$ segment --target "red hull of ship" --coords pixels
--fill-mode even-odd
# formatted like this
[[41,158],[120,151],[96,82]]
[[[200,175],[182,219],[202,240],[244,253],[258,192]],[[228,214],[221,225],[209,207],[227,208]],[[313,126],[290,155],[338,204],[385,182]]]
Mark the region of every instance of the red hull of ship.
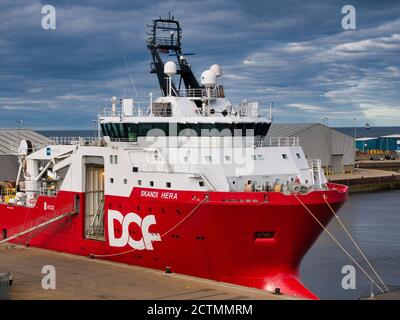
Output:
[[[167,199],[143,197],[141,191],[146,189],[135,188],[129,197],[105,196],[105,241],[86,239],[84,232],[85,214],[84,194],[80,194],[81,200],[79,214],[64,218],[40,230],[16,240],[33,246],[85,256],[96,255],[102,258],[124,263],[163,270],[169,267],[174,272],[272,291],[276,288],[280,288],[282,293],[305,298],[318,298],[299,281],[299,269],[302,258],[322,232],[322,228],[307,211],[294,195],[284,195],[280,193],[256,192],[252,193],[173,191],[178,199]],[[161,241],[153,241],[154,250],[134,250],[129,246],[118,248],[109,246],[107,218],[107,209],[117,210],[124,215],[133,212],[142,217],[150,214],[155,216],[156,222],[148,231],[163,235]],[[30,220],[49,214],[49,208],[56,210],[74,202],[74,198],[77,193],[60,191],[57,197],[39,197],[35,207],[30,209],[18,206],[0,205],[0,231],[9,236],[23,230]],[[323,198],[326,194],[328,203],[337,211],[347,197],[347,187],[339,185],[329,184],[330,190],[313,192],[297,196],[323,224],[327,225],[332,217],[332,213]],[[132,227],[128,230],[133,239],[141,239],[141,229]],[[272,238],[258,238],[254,235],[258,232],[275,233]],[[114,226],[115,234],[120,234],[121,228]],[[208,199],[202,203],[207,194]]]

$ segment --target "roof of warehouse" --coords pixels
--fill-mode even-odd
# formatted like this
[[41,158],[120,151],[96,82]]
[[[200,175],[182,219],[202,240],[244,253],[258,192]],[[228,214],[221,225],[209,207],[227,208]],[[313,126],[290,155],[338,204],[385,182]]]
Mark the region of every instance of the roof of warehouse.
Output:
[[[267,135],[273,137],[290,137],[295,136],[301,132],[315,126],[320,126],[324,127],[326,126],[320,123],[272,123]],[[329,128],[329,129],[334,130],[343,135],[347,136],[346,134],[339,131],[334,128],[330,127]]]
[[286,137],[293,136],[299,133],[316,125],[318,125],[318,123],[305,123],[301,124],[291,123],[282,123],[278,124],[276,123],[272,123],[267,135],[275,137]]
[[400,138],[400,134],[391,134],[393,135],[389,135],[381,136],[381,138]]
[[379,138],[377,137],[359,137],[361,138],[357,138],[356,141],[366,141],[375,140]]
[[35,132],[35,131],[27,129],[0,129],[0,155],[9,155],[13,153],[11,149],[12,146],[19,146],[21,140],[30,140],[34,146],[35,145],[52,142],[49,138],[48,138]]

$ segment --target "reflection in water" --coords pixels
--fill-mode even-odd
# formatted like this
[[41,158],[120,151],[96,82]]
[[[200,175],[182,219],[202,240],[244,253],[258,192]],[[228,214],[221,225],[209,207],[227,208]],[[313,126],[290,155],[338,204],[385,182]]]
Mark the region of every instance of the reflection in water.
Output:
[[[400,190],[350,195],[348,200],[339,211],[339,216],[380,276],[388,284],[400,286]],[[304,284],[322,299],[355,299],[369,294],[370,288],[370,280],[357,268],[356,290],[344,290],[341,286],[342,277],[341,270],[344,265],[352,265],[353,263],[328,235],[323,233],[305,257],[301,267],[301,277]],[[364,269],[369,271],[368,266],[334,217],[327,228],[345,248],[352,254],[355,259]],[[374,294],[380,293],[378,289],[374,287]]]

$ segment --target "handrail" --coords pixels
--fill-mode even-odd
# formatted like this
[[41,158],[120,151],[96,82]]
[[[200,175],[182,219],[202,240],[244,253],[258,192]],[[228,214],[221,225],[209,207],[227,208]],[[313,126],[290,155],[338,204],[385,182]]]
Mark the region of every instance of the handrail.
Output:
[[[105,144],[103,138],[93,137],[89,137],[72,136],[68,137],[50,137],[49,142],[37,143],[32,146],[32,151],[35,152],[46,147],[56,145],[69,145],[92,146],[104,146]],[[18,154],[19,144],[10,144],[9,148],[12,154]]]
[[[300,146],[300,142],[299,137],[265,137],[251,136],[243,137],[229,136],[213,137],[205,136],[207,137],[192,136],[188,137],[182,136],[178,136],[176,140],[170,140],[172,145],[174,144],[180,148],[216,148],[227,147],[238,148],[261,147],[289,147]],[[133,143],[138,144],[139,140],[136,136],[135,138],[110,138],[111,142],[116,142]],[[168,137],[158,137],[157,141],[169,145]],[[203,139],[209,138],[209,143]],[[142,140],[143,143],[146,143],[146,140]],[[146,136],[141,138],[146,139]],[[155,142],[151,141],[152,145]]]

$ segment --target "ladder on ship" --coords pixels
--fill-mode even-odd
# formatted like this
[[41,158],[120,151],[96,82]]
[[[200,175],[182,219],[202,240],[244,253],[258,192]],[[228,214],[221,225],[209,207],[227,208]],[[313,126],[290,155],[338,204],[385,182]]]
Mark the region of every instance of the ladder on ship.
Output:
[[11,236],[7,237],[4,239],[0,240],[0,245],[2,244],[21,237],[25,235],[43,228],[64,218],[68,216],[71,216],[76,214],[75,210],[72,209],[71,206],[66,207],[68,208],[63,208],[53,217],[48,220],[45,221],[40,223],[36,220],[32,227],[29,228],[25,230],[18,232]]

